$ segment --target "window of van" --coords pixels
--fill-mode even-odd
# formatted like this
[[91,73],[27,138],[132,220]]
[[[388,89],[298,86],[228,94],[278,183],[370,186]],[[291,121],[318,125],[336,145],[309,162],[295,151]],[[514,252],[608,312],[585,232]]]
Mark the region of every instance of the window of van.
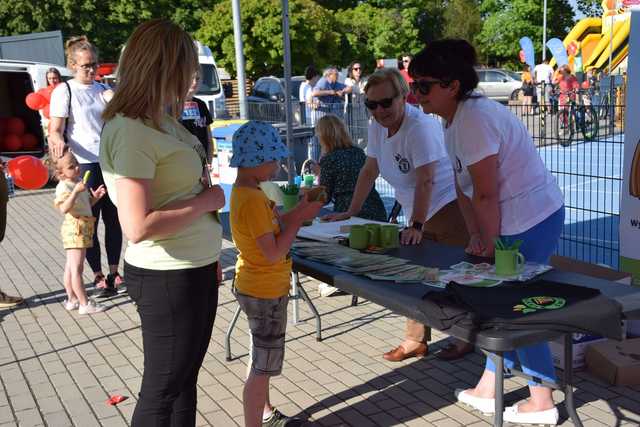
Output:
[[220,92],[220,83],[218,77],[217,70],[213,64],[200,64],[201,72],[201,76],[200,85],[196,94],[199,95],[212,95],[216,94]]

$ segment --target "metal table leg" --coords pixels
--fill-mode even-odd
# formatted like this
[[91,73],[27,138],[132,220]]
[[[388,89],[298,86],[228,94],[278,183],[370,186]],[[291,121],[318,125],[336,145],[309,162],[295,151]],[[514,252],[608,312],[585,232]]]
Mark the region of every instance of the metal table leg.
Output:
[[504,395],[504,360],[502,352],[497,352],[489,355],[492,359],[496,366],[495,375],[495,403],[494,426],[497,427],[503,427]]
[[299,308],[298,304],[299,294],[299,274],[292,271],[291,275],[292,289],[291,295],[292,309],[292,320],[293,324],[297,324],[299,320]]
[[225,337],[225,343],[226,361],[232,361],[231,355],[230,340],[232,332],[239,317],[241,310],[240,306],[238,305],[230,323],[229,324]]
[[564,339],[564,374],[563,383],[565,399],[565,407],[573,423],[577,427],[584,427],[576,411],[573,395],[572,375],[573,371],[572,334],[565,334]]
[[300,293],[301,298],[304,299],[311,311],[312,311],[316,321],[316,341],[322,341],[321,330],[321,317],[315,306],[309,297],[306,291],[302,285],[299,285],[298,289]]

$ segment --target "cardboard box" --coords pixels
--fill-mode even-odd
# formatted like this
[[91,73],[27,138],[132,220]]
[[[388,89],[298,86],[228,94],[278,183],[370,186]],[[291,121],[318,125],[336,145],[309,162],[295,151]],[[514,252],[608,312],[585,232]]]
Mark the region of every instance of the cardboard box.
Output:
[[[606,340],[606,339],[599,336],[575,333],[572,340],[573,344],[573,365],[574,371],[584,369],[585,365],[585,356],[587,348],[591,345]],[[548,343],[549,344],[553,361],[555,367],[564,370],[564,338],[561,337]]]
[[630,339],[618,342],[619,341],[608,340],[589,346],[586,353],[586,362],[589,372],[613,385],[627,386],[640,385],[640,339]]

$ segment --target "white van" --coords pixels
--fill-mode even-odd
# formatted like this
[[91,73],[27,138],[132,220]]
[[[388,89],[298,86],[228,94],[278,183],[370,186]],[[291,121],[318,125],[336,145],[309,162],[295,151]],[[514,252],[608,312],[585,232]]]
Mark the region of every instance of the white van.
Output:
[[42,124],[43,117],[40,112],[29,109],[24,101],[27,95],[47,86],[46,75],[48,68],[56,67],[65,81],[73,76],[68,69],[58,65],[33,62],[9,60],[0,60],[0,121],[13,117],[21,119],[24,124],[25,132],[35,136],[38,143],[35,149],[16,151],[5,151],[3,139],[7,136],[6,129],[0,129],[0,155],[10,157],[26,154],[42,157],[45,151],[45,136]]
[[196,45],[198,52],[198,56],[200,65],[201,77],[200,85],[195,95],[204,101],[207,105],[211,113],[213,118],[221,118],[227,115],[225,103],[225,97],[220,80],[218,70],[212,53],[209,47],[197,41]]

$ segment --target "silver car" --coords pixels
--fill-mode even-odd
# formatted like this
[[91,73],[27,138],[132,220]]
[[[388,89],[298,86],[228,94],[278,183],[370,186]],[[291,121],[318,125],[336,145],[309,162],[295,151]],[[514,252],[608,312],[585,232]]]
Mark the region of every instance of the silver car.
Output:
[[498,101],[506,102],[510,100],[517,100],[522,86],[519,75],[517,73],[502,69],[477,69],[479,80],[479,88],[482,93],[489,98]]

